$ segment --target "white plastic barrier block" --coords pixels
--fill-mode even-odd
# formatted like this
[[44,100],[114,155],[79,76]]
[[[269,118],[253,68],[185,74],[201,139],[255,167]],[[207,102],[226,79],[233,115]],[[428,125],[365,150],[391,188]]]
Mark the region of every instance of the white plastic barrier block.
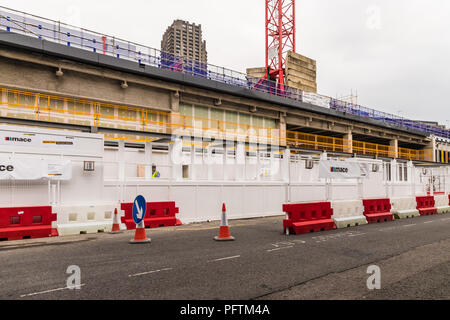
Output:
[[348,201],[334,201],[330,203],[333,209],[333,214],[332,219],[335,221],[337,228],[344,228],[366,224],[368,223],[366,218],[364,215],[364,208],[362,200],[352,200]]
[[448,195],[436,195],[434,196],[435,202],[435,206],[437,210],[438,214],[445,213],[450,213],[449,199]]
[[[60,236],[97,233],[102,232],[111,232],[113,223],[115,208],[119,208],[114,203],[109,205],[91,205],[82,206],[78,205],[74,206],[53,206],[53,212],[57,214],[56,227]],[[120,224],[121,230],[126,230],[126,226],[124,224]],[[118,210],[119,217],[122,211]]]
[[414,197],[410,197],[406,198],[392,198],[391,200],[391,204],[392,208],[391,211],[396,219],[400,219],[411,218],[420,216],[420,214],[418,210],[417,209],[417,205],[416,198]]

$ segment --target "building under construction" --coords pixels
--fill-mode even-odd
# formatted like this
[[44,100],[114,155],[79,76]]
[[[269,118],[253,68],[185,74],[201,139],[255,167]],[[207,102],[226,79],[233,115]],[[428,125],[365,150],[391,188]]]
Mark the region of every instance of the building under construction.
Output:
[[[396,116],[317,94],[315,61],[295,53],[294,15],[284,10],[282,15],[275,15],[281,2],[266,0],[267,63],[263,73],[255,76],[196,61],[196,57],[206,60],[206,51],[191,52],[182,45],[177,49],[177,27],[169,30],[166,40],[173,43],[175,51],[170,53],[117,38],[0,7],[0,148],[3,163],[19,171],[1,173],[3,191],[0,198],[4,205],[10,207],[50,205],[59,213],[55,228],[62,234],[97,231],[111,226],[111,212],[122,204],[132,202],[137,194],[144,194],[154,201],[175,201],[180,210],[179,219],[184,223],[218,219],[217,205],[227,202],[230,219],[281,215],[283,203],[329,201],[336,207],[345,202],[344,217],[334,216],[346,226],[361,222],[361,213],[355,221],[345,215],[362,207],[362,198],[414,199],[418,196],[436,195],[441,203],[450,189],[449,153],[450,149],[450,133],[448,129]],[[280,20],[290,37],[271,41],[279,36]],[[357,170],[346,176],[347,167]],[[196,32],[202,40],[199,26]]]

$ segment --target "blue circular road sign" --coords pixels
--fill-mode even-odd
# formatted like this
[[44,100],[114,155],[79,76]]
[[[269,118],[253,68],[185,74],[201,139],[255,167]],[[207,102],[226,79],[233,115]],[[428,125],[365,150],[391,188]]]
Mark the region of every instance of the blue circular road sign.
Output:
[[134,201],[133,206],[133,219],[134,221],[137,225],[141,223],[144,219],[146,212],[146,201],[144,197],[140,195],[139,194]]

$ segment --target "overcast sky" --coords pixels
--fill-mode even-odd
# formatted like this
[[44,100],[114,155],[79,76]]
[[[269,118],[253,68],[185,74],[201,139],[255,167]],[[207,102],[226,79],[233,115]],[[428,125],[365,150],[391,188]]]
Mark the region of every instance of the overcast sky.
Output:
[[[450,0],[296,0],[297,52],[317,60],[318,70],[318,93],[334,97],[347,95],[358,90],[358,104],[410,118],[436,121],[450,126],[450,61]],[[159,48],[163,32],[174,19],[180,18],[202,25],[204,39],[207,43],[208,59],[209,63],[244,72],[247,67],[264,67],[264,0],[167,0],[163,1],[149,0],[70,1],[58,0],[0,0],[0,5],[53,19],[63,21],[89,29],[153,47]]]

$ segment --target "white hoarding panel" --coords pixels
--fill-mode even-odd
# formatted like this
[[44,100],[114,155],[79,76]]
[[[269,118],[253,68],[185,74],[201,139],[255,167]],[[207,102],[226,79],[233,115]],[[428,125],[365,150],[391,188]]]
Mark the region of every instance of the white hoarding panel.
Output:
[[361,164],[354,162],[335,161],[327,160],[321,160],[319,163],[319,178],[332,179],[348,179],[363,178],[368,177],[367,173],[366,168],[361,168]]
[[14,158],[0,157],[0,180],[37,180],[46,178],[54,180],[70,180],[72,177],[72,166],[71,161],[63,160],[45,160],[34,158]]

